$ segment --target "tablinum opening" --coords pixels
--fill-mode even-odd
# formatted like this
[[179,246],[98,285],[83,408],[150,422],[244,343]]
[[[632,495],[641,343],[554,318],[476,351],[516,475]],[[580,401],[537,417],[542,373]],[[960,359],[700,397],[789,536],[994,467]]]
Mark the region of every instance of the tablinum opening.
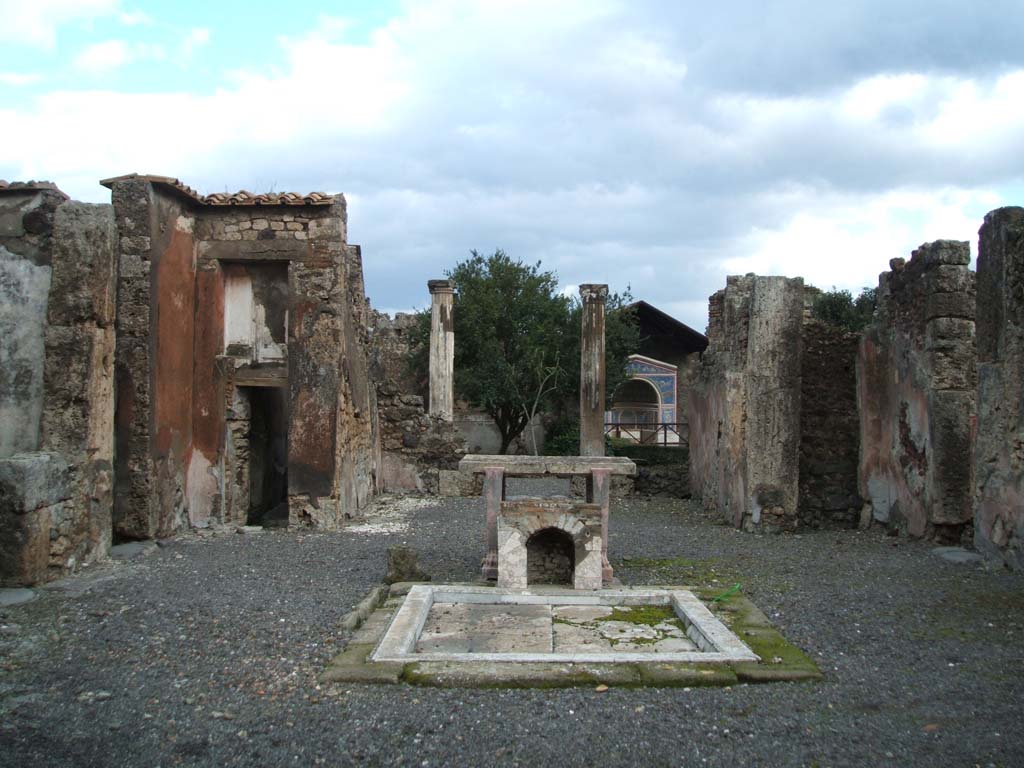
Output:
[[245,387],[250,406],[249,447],[249,502],[247,516],[247,524],[268,526],[287,525],[288,516],[287,499],[287,464],[288,458],[287,435],[288,426],[287,411],[287,390],[279,387]]
[[527,584],[547,584],[572,585],[575,566],[575,546],[572,536],[560,528],[548,527],[540,530],[531,535],[526,543],[527,555]]

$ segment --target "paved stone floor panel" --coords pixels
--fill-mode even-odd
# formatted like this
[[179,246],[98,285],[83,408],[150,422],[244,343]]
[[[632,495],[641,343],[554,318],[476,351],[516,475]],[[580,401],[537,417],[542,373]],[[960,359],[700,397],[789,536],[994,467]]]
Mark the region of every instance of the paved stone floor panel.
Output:
[[416,645],[416,653],[550,653],[552,649],[552,631],[551,608],[547,605],[504,605],[461,603],[434,603]]

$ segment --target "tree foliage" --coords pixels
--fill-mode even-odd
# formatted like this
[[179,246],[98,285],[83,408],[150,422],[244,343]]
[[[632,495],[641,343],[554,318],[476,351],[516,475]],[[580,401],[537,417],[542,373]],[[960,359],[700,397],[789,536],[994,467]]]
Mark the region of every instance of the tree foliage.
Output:
[[[545,413],[560,413],[577,406],[580,369],[580,300],[558,294],[557,274],[542,270],[540,262],[531,265],[513,259],[500,250],[486,257],[475,251],[446,274],[454,282],[455,384],[456,396],[485,411],[494,421],[501,436],[501,454],[521,434],[534,415]],[[609,296],[606,318],[606,376],[609,393],[625,378],[625,358],[635,350],[639,335],[630,314],[622,309],[631,299],[628,293]],[[423,376],[428,365],[429,311],[422,314],[413,365]]]
[[855,299],[849,290],[838,290],[834,287],[829,291],[822,291],[815,297],[812,307],[812,316],[828,324],[854,332],[859,332],[870,323],[876,306],[876,289],[864,287]]

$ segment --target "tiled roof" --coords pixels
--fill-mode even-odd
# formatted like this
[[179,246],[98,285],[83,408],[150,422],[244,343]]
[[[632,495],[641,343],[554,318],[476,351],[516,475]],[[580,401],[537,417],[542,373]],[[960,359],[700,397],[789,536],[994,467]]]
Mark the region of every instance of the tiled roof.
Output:
[[111,189],[115,182],[134,179],[146,181],[172,190],[198,204],[210,206],[267,206],[288,205],[292,206],[313,205],[330,205],[334,203],[334,196],[321,192],[312,192],[304,195],[292,192],[268,193],[256,194],[243,190],[233,193],[215,193],[203,196],[176,178],[141,174],[130,174],[103,180],[99,183]]
[[29,191],[48,190],[57,192],[66,198],[68,197],[65,193],[58,188],[53,182],[32,180],[24,182],[16,181],[10,182],[0,179],[0,193],[6,192]]

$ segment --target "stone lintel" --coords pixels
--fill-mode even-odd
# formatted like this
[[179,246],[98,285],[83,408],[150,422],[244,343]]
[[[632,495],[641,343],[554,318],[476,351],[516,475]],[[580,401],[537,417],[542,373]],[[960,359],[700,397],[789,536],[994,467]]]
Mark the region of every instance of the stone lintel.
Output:
[[487,468],[499,468],[508,476],[565,475],[587,475],[596,470],[606,470],[613,475],[632,475],[636,473],[636,463],[627,457],[544,456],[522,456],[469,454],[459,462],[459,470],[482,474]]
[[288,240],[253,240],[251,241],[203,241],[200,246],[200,258],[204,260],[255,261],[269,260],[276,261],[286,260],[291,261],[309,260],[311,251],[308,241]]

